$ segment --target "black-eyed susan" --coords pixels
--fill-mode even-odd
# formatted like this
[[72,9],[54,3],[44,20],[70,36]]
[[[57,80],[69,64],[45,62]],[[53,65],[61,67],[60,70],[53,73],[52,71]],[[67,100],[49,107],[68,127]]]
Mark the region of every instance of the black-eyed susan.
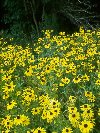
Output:
[[96,98],[93,94],[91,97],[88,97],[88,101],[93,102],[95,102]]
[[40,79],[40,83],[43,85],[45,85],[47,81],[46,80],[45,76],[42,76]]
[[51,69],[50,65],[46,65],[45,71],[46,73],[50,73]]
[[68,109],[69,113],[73,113],[77,112],[77,108],[73,106],[72,107],[68,107]]
[[71,103],[75,103],[77,98],[74,96],[69,96],[69,102]]
[[41,107],[35,107],[37,108],[32,108],[32,111],[31,111],[33,115],[35,115],[40,114],[40,113],[42,109]]
[[100,108],[98,108],[98,114],[100,117]]
[[36,128],[38,129],[35,129],[33,133],[46,133],[46,130],[44,128],[40,127]]
[[80,115],[79,112],[74,112],[76,113],[69,113],[69,120],[72,122],[78,121],[80,119]]
[[93,95],[92,92],[88,91],[85,91],[85,96],[87,97],[91,97]]
[[9,118],[4,118],[1,123],[2,126],[7,129],[11,129],[13,126],[13,120],[12,120]]
[[90,80],[90,76],[88,76],[85,72],[85,76],[84,74],[81,78],[83,82],[88,81]]
[[59,83],[59,86],[64,86],[64,83]]
[[89,110],[91,109],[91,105],[87,104],[83,104],[85,105],[81,105],[80,107],[82,111]]
[[[9,129],[4,130],[6,131],[2,130],[2,133],[10,133],[10,129]],[[14,133],[16,133],[15,131]]]
[[32,76],[33,72],[33,70],[31,66],[28,68],[27,69],[24,74],[27,76]]
[[7,110],[9,110],[13,109],[13,108],[17,103],[13,100],[7,104]]
[[66,78],[62,78],[61,80],[64,84],[68,84],[70,81],[70,79],[65,77]]
[[50,48],[50,44],[51,43],[47,44],[44,46],[46,49]]
[[1,126],[6,127],[4,128],[9,129],[13,127],[13,120],[11,120],[11,115],[7,115],[2,119],[1,124]]
[[32,131],[27,131],[27,133],[34,133],[35,129],[30,130]]
[[34,88],[29,87],[27,88],[26,88],[23,90],[22,97],[26,103],[27,102],[30,103],[31,101],[35,101],[37,97],[37,95],[35,95],[35,93],[33,89]]
[[98,85],[100,85],[100,79],[96,80],[95,84]]
[[16,85],[13,84],[13,81],[11,81],[11,82],[7,84],[6,82],[4,87],[3,85],[3,89],[2,87],[3,91],[4,92],[10,92],[14,91],[14,89]]
[[47,110],[47,118],[46,118],[48,123],[51,123],[53,120],[55,116],[54,111],[52,110]]
[[83,120],[79,126],[79,130],[80,128],[81,133],[90,133],[90,131],[92,131],[94,124],[90,121],[84,120],[84,122]]
[[61,103],[60,105],[60,101],[59,103],[57,99],[56,101],[54,98],[49,100],[50,104],[49,102],[49,108],[55,108],[60,107]]
[[62,133],[72,133],[73,132],[71,128],[68,127],[67,129],[66,127],[62,129]]
[[8,99],[9,97],[10,96],[8,91],[4,93],[3,98],[4,99]]
[[41,116],[42,119],[46,119],[47,117],[47,110],[45,109],[44,108]]
[[62,41],[58,40],[56,42],[58,46],[62,45]]
[[80,82],[81,80],[81,78],[77,77],[76,76],[73,80],[74,83],[76,84]]
[[2,81],[5,80],[6,81],[11,80],[11,75],[7,74],[6,74],[2,76]]
[[65,36],[65,32],[59,32],[59,35],[63,36],[64,34]]
[[16,119],[15,117],[14,120],[14,125],[17,125],[15,126],[22,124],[22,122],[21,115],[17,115]]
[[39,103],[42,107],[47,108],[48,108],[50,101],[48,94],[40,96],[39,97]]
[[84,112],[80,115],[84,118],[83,119],[87,120],[91,120],[95,117],[94,116],[93,110],[84,110]]
[[53,109],[54,117],[57,117],[60,113],[60,108],[55,108]]
[[30,120],[28,116],[25,116],[24,114],[22,115],[21,116],[21,122],[22,120],[21,124],[24,126],[26,126],[30,124]]

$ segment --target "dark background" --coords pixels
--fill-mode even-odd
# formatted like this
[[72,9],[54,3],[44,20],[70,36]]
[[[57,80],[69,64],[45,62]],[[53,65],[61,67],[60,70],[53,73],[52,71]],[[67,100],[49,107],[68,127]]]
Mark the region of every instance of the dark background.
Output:
[[100,27],[100,0],[53,0],[6,0],[1,0],[0,7],[0,31],[4,33],[13,35],[16,37],[23,36],[21,37],[27,38],[30,40],[33,36],[34,33],[35,37],[39,37],[42,29],[52,29],[57,33],[61,31],[65,31],[65,32],[70,34],[78,30],[80,26],[84,26],[85,29],[95,29],[99,27]]

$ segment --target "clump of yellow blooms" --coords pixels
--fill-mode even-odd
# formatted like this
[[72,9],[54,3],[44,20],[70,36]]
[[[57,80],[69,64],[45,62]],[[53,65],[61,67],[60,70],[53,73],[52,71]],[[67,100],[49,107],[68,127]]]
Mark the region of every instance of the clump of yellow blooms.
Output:
[[[59,35],[53,35],[53,30],[42,31],[44,35],[43,37],[39,38],[35,44],[33,44],[33,48],[30,48],[29,45],[25,48],[21,46],[13,45],[4,45],[8,43],[4,41],[4,38],[0,38],[0,88],[0,132],[5,133],[62,133],[90,133],[94,132],[99,133],[100,129],[99,124],[100,126],[100,51],[100,28],[94,31],[90,30],[85,31],[83,27],[80,27],[79,32],[74,33],[71,35],[66,35],[65,32],[60,32]],[[15,39],[10,38],[10,42]]]

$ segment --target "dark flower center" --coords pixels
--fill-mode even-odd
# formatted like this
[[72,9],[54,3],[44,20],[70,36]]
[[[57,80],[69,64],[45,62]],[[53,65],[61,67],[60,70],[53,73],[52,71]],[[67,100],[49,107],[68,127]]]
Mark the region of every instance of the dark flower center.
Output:
[[75,114],[73,114],[72,117],[75,117]]
[[9,125],[9,122],[7,122],[7,125]]
[[20,116],[17,116],[17,119],[20,119]]
[[12,88],[10,87],[12,86],[8,85],[8,89]]
[[86,124],[84,124],[84,127],[87,128],[89,126]]
[[57,103],[53,102],[53,106],[54,105]]
[[11,105],[11,102],[8,104]]
[[35,109],[35,112],[37,112],[37,109]]
[[51,115],[54,113],[50,112],[50,116]]
[[68,128],[67,130],[66,128],[66,132],[69,132]]
[[90,110],[88,110],[87,113],[90,113]]
[[84,108],[87,108],[87,105],[84,105]]
[[39,131],[38,129],[38,133],[41,133],[40,129]]
[[30,93],[29,97],[33,96],[31,95]]

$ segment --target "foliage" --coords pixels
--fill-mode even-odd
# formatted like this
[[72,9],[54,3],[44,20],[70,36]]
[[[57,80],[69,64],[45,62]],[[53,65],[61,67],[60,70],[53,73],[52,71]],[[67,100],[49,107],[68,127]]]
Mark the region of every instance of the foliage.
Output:
[[14,38],[9,38],[8,47],[5,38],[0,38],[0,59],[0,73],[1,71],[0,77],[1,81],[0,90],[0,106],[3,106],[0,109],[0,128],[1,132],[28,133],[66,133],[88,133],[92,132],[95,133],[99,133],[100,117],[100,55],[100,47],[100,29],[95,30],[97,31],[89,30],[85,31],[83,27],[80,27],[80,32],[74,32],[71,36],[67,34],[66,36],[64,32],[60,32],[59,35],[53,35],[53,30],[43,30],[43,37],[37,39],[39,40],[33,44],[35,54],[33,54],[32,48],[30,48],[28,44],[27,47],[23,48],[19,45],[12,45]]

